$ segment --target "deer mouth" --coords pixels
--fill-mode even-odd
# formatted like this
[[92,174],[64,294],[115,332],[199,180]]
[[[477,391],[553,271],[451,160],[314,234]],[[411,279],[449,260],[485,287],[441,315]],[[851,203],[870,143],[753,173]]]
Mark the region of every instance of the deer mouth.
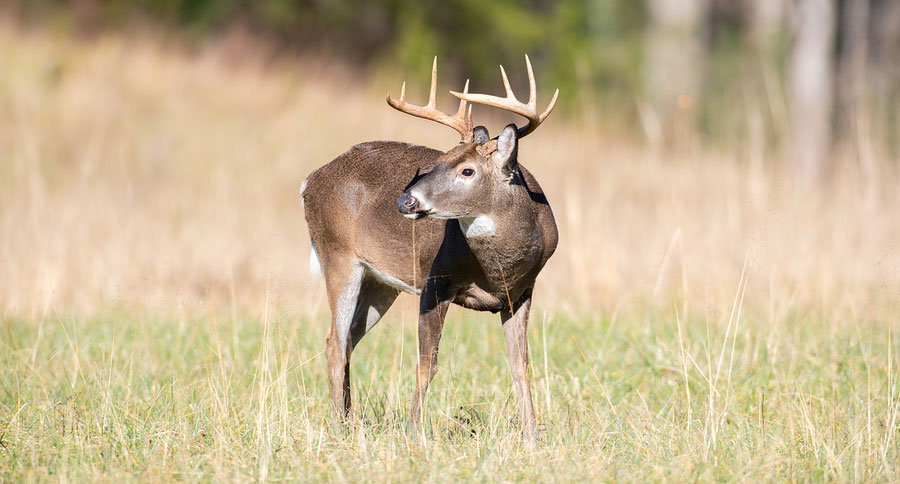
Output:
[[425,209],[421,209],[408,212],[403,212],[401,209],[401,214],[406,218],[414,220],[426,218],[434,218],[438,219],[445,218],[453,218],[451,217],[445,217],[430,208]]
[[425,215],[429,218],[436,219],[450,220],[448,219],[458,219],[463,218],[468,216],[468,214],[462,213],[452,212],[448,212],[442,213],[431,210]]
[[455,219],[468,216],[468,213],[448,212],[438,211],[426,201],[416,194],[404,193],[397,199],[397,209],[404,217],[415,220],[423,218],[442,219]]

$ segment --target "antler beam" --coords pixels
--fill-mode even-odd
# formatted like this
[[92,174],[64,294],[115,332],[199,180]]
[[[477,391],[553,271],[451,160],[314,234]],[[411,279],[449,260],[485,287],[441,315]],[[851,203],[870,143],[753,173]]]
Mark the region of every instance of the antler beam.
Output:
[[[437,56],[435,56],[433,63],[431,84],[428,104],[424,106],[418,106],[407,103],[405,99],[405,81],[403,82],[399,100],[395,100],[388,94],[386,100],[391,107],[407,114],[434,121],[452,128],[460,134],[463,141],[470,141],[472,136],[471,106],[467,106],[467,101],[461,98],[458,110],[453,116],[436,109]],[[468,95],[469,81],[467,80],[464,88],[463,95]]]

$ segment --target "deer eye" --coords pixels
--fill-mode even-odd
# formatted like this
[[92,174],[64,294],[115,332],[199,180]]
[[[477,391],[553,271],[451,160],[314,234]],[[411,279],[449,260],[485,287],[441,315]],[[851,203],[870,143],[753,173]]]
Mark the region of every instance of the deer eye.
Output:
[[474,169],[468,168],[463,168],[465,169],[461,170],[460,174],[465,177],[470,177],[474,175],[475,173]]

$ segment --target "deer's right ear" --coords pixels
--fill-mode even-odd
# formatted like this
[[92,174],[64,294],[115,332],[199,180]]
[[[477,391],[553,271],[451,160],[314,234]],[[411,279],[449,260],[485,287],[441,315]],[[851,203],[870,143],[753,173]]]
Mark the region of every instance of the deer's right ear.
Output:
[[506,126],[497,139],[497,146],[496,150],[492,156],[493,160],[500,165],[504,172],[512,172],[515,168],[517,161],[517,150],[518,134],[515,124],[511,124]]
[[490,138],[487,128],[483,126],[476,126],[473,131],[473,142],[477,145],[482,145],[488,142]]

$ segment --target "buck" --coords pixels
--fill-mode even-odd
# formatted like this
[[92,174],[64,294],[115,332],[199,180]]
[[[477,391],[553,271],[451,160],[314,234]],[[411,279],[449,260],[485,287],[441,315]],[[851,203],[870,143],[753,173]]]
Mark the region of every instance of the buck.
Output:
[[[388,104],[399,111],[451,127],[462,136],[459,144],[446,152],[401,142],[377,141],[358,144],[311,174],[301,185],[300,193],[312,242],[309,267],[323,272],[332,318],[326,341],[327,366],[333,406],[342,417],[350,413],[350,356],[362,337],[374,327],[401,292],[420,294],[416,380],[408,426],[415,433],[426,391],[437,370],[438,348],[447,311],[451,303],[475,310],[500,313],[523,430],[533,436],[537,430],[529,383],[527,329],[535,279],[557,246],[558,235],[553,213],[537,181],[517,160],[519,140],[536,130],[556,105],[558,89],[544,112],[538,115],[535,80],[530,61],[526,58],[530,94],[527,104],[517,100],[501,65],[506,98],[468,92],[468,80],[463,91],[450,93],[461,100],[454,116],[436,109],[437,58],[433,65],[429,102],[424,107],[407,103],[404,81],[399,100],[387,96]],[[508,126],[493,140],[484,126],[472,127],[470,103],[492,106],[526,117],[525,127]]]

